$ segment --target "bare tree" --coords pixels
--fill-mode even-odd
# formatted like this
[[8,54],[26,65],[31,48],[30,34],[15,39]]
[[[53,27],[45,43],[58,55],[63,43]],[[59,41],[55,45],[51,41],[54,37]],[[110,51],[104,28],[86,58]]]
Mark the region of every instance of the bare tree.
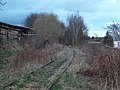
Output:
[[1,6],[7,5],[5,4],[8,2],[2,2],[4,1],[0,0],[0,10],[2,10]]
[[79,15],[79,12],[75,13],[77,14],[73,14],[68,17],[68,23],[69,23],[67,28],[67,32],[65,33],[69,33],[70,36],[68,37],[73,39],[69,39],[72,40],[72,45],[80,43],[80,41],[82,41],[84,35],[87,36],[88,29],[87,28],[82,17]]
[[105,28],[109,31],[109,35],[110,33],[111,35],[115,41],[120,41],[120,23],[113,21],[113,23],[106,27],[108,28]]
[[46,40],[47,40],[51,43],[54,43],[59,42],[59,37],[62,37],[64,34],[64,29],[63,31],[64,27],[64,25],[59,19],[58,21],[57,15],[53,14],[44,13],[40,13],[34,23],[33,27],[37,32],[38,36],[37,34],[38,37],[36,38],[39,40],[37,40],[39,44],[37,45],[39,45],[45,41]]
[[4,6],[7,2],[2,2],[2,0],[0,0],[0,5]]
[[37,13],[32,13],[28,16],[27,16],[24,22],[24,25],[28,27],[33,28],[33,25],[38,15]]

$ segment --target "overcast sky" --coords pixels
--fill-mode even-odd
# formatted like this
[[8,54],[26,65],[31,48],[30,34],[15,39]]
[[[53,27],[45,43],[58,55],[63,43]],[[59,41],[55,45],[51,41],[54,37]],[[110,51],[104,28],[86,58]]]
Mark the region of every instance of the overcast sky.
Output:
[[73,13],[78,10],[80,14],[84,19],[84,20],[88,27],[89,31],[89,35],[95,35],[95,33],[99,36],[104,36],[106,32],[104,28],[108,24],[114,20],[120,21],[120,1],[118,0],[4,0],[2,1],[7,1],[7,3],[4,7],[0,7],[4,10],[0,11],[0,21],[12,24],[18,25],[22,24],[22,23],[27,15],[28,15],[32,12],[50,12],[55,13],[60,17],[58,18],[64,22],[66,22],[66,18],[68,15],[69,14]]

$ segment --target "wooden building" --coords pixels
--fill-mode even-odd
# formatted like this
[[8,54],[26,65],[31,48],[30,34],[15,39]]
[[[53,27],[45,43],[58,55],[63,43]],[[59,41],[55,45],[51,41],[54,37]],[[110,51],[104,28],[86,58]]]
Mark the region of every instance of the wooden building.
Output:
[[21,26],[17,26],[5,23],[1,22],[0,23],[0,40],[7,40],[16,39],[20,39],[25,36],[32,35],[36,34],[35,33],[34,30],[33,30],[30,28]]

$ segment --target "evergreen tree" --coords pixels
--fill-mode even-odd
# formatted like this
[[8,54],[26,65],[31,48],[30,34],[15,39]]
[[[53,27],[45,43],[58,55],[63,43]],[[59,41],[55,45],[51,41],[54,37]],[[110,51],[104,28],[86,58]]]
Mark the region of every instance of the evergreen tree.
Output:
[[113,47],[114,46],[113,39],[111,35],[110,36],[108,30],[105,37],[104,36],[103,44],[105,44],[105,45]]

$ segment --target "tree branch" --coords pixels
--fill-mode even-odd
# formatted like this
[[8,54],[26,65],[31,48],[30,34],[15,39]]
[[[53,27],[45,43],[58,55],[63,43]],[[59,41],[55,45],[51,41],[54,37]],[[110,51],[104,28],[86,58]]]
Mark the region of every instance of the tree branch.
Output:
[[2,5],[3,6],[7,4],[7,2],[2,2],[2,0],[0,0],[0,5]]

